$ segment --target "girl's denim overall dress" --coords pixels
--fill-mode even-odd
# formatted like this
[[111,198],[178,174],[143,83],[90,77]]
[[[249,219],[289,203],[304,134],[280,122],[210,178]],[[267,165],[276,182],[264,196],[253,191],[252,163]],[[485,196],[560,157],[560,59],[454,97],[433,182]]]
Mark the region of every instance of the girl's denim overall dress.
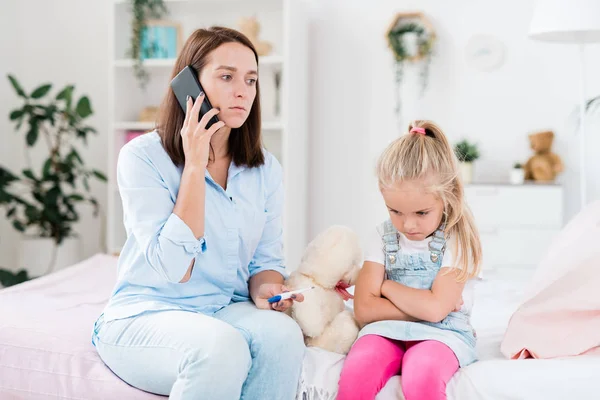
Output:
[[[466,312],[460,311],[451,313],[439,323],[434,323],[422,321],[416,322],[389,320],[373,322],[365,326],[359,333],[359,337],[369,334],[374,334],[396,340],[411,341],[436,340],[445,344],[455,353],[461,367],[464,367],[477,360],[475,332],[470,323],[470,315]],[[386,278],[410,287],[420,289],[431,289],[434,279],[440,269],[445,248],[445,242],[443,226],[436,231],[429,245],[429,251],[416,254],[403,254],[399,247],[398,232],[389,219],[383,225],[383,231],[382,239],[384,243]]]

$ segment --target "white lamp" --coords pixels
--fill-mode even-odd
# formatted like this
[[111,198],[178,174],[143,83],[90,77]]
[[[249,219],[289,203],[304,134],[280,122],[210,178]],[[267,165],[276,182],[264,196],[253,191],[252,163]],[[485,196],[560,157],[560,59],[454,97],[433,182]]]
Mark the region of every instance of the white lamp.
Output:
[[585,142],[585,80],[584,57],[584,47],[586,43],[600,42],[600,0],[537,0],[530,28],[530,37],[538,40],[561,43],[575,43],[580,45],[580,125],[580,155],[580,199],[582,208],[586,205]]

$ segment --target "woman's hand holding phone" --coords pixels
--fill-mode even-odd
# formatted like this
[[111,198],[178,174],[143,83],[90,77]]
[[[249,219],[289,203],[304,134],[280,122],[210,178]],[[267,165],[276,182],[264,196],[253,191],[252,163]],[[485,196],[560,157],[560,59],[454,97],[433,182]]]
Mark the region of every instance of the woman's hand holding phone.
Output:
[[215,123],[207,130],[206,125],[211,118],[218,114],[219,110],[215,108],[208,111],[198,122],[200,107],[204,99],[205,94],[201,93],[194,103],[189,95],[186,104],[186,113],[184,122],[181,133],[185,158],[185,165],[188,165],[206,169],[209,157],[210,143],[213,134],[226,124],[222,121]]

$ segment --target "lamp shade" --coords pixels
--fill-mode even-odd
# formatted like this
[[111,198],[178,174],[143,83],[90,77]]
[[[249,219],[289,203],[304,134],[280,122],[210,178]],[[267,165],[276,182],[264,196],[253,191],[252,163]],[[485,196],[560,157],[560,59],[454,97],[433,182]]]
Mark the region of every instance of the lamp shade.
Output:
[[530,27],[530,37],[534,39],[551,42],[572,43],[587,43],[600,42],[600,0],[537,0],[534,10],[533,16]]

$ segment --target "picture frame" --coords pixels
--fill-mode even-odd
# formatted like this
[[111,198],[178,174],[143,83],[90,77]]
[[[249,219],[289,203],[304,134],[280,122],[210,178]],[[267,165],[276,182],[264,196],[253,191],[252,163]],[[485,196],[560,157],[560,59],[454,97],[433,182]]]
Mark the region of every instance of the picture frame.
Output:
[[182,29],[180,23],[174,21],[164,20],[148,20],[141,32],[140,55],[142,59],[172,59],[176,58],[183,45],[182,40]]

